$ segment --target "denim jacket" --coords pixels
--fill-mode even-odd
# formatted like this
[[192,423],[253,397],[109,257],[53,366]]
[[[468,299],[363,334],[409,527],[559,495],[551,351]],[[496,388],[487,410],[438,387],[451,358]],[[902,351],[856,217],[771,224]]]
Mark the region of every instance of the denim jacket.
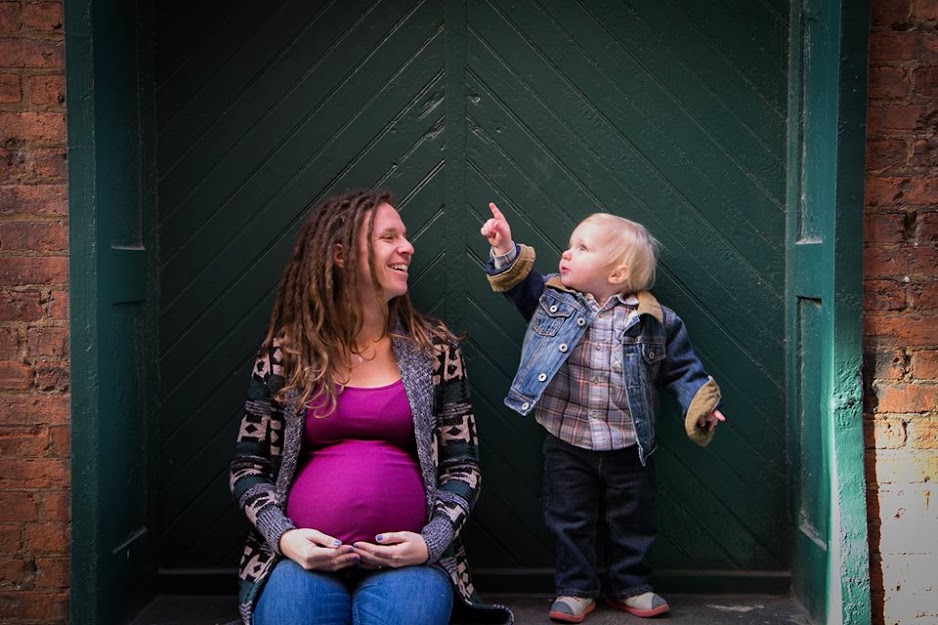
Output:
[[[721,392],[713,378],[708,375],[693,351],[683,322],[672,310],[661,305],[651,293],[644,291],[636,294],[639,302],[637,320],[622,332],[623,366],[619,383],[625,388],[628,405],[636,435],[640,460],[643,464],[656,449],[655,426],[659,388],[664,388],[677,399],[685,416],[685,431],[690,438],[702,446],[707,445],[714,434],[696,425],[697,419],[718,408]],[[505,294],[529,323],[522,347],[521,361],[504,404],[523,415],[527,415],[536,405],[546,388],[591,324],[594,314],[586,302],[584,294],[564,287],[558,274],[543,275],[533,268],[535,254],[533,248],[520,244],[515,262],[500,272],[490,260],[486,268],[492,290]]]

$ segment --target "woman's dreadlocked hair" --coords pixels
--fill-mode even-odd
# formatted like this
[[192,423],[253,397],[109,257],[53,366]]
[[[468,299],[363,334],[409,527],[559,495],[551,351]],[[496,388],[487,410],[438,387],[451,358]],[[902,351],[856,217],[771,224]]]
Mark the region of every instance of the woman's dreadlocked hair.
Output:
[[[273,398],[283,404],[293,400],[297,406],[304,406],[313,398],[325,398],[325,414],[333,411],[337,394],[345,384],[336,374],[337,367],[347,368],[351,354],[356,353],[356,338],[363,325],[356,260],[360,254],[368,254],[376,297],[381,289],[375,274],[372,237],[376,208],[384,203],[392,204],[392,194],[386,190],[357,190],[326,199],[313,209],[302,224],[293,250],[278,287],[261,355],[269,354],[275,343],[281,348],[285,383]],[[392,299],[388,305],[387,334],[399,323],[402,338],[408,339],[427,350],[431,349],[434,336],[448,342],[456,339],[440,321],[415,311],[407,293]],[[336,245],[342,245],[345,270],[335,262]],[[359,249],[359,235],[362,228],[367,228],[367,249]]]

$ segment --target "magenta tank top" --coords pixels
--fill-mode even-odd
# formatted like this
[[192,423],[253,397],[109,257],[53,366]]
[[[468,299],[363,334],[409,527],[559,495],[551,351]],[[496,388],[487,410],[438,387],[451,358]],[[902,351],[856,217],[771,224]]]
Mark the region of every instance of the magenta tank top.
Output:
[[360,540],[374,542],[378,533],[396,531],[420,532],[426,521],[425,493],[416,454],[416,445],[411,412],[402,380],[384,387],[372,388],[346,387],[338,398],[335,412],[319,419],[312,403],[307,409],[303,439],[303,450],[295,480],[288,494],[286,515],[300,528],[316,529],[347,543]]

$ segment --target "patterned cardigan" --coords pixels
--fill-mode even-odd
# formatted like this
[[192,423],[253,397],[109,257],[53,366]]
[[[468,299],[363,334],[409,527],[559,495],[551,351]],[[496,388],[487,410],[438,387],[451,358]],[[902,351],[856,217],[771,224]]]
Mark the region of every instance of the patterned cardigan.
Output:
[[[432,354],[422,350],[408,339],[394,338],[393,347],[413,416],[418,456],[426,497],[427,522],[421,532],[429,551],[429,561],[447,571],[456,593],[452,623],[513,624],[512,612],[504,606],[482,604],[470,578],[465,550],[458,536],[479,494],[478,439],[459,345],[434,341]],[[269,353],[256,359],[229,477],[231,491],[253,527],[248,536],[239,565],[239,608],[244,625],[251,625],[252,612],[267,577],[280,557],[279,538],[295,525],[284,513],[288,491],[293,481],[301,449],[304,414],[273,401],[273,394],[285,384],[280,347],[275,344]]]

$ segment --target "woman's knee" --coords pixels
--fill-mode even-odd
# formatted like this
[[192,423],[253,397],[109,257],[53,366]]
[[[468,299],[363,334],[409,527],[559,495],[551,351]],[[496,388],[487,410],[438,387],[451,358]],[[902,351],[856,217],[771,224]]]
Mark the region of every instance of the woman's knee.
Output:
[[361,583],[353,596],[353,625],[445,625],[449,622],[454,600],[453,589],[447,574],[436,566],[416,566],[376,572]]
[[284,559],[275,566],[263,588],[254,612],[253,625],[281,625],[286,622],[301,625],[351,625],[351,596],[342,581],[328,573],[308,571],[289,559]]

